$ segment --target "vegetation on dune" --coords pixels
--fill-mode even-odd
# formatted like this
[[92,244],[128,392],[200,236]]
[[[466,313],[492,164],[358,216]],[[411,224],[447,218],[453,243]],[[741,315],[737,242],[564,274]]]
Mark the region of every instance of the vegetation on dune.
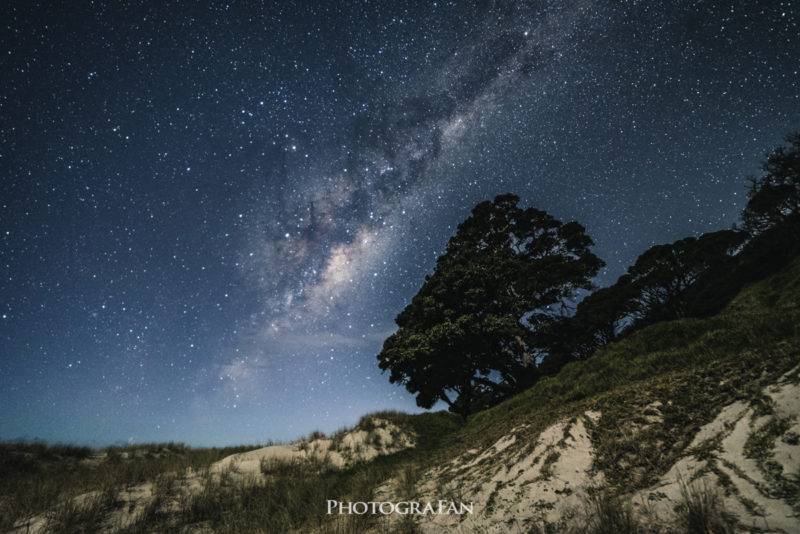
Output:
[[[495,407],[471,416],[464,430],[483,437],[483,443],[500,436],[535,414],[583,410],[595,404],[606,409],[639,391],[646,391],[653,401],[661,394],[663,401],[688,399],[682,390],[690,388],[698,399],[714,390],[729,388],[731,400],[747,396],[748,382],[766,370],[771,378],[797,364],[800,351],[800,257],[791,264],[779,273],[747,288],[718,316],[702,319],[680,319],[651,325],[601,349],[591,358],[566,365],[557,375],[543,379],[531,388]],[[716,384],[719,388],[701,388],[703,383]],[[746,391],[736,391],[737,384]],[[549,415],[543,425],[553,420]]]
[[[59,533],[92,532],[98,530],[109,514],[121,506],[115,495],[145,481],[154,483],[154,496],[135,523],[120,531],[128,534],[171,531],[181,525],[209,526],[215,532],[286,532],[292,529],[304,531],[312,527],[321,532],[361,532],[365,526],[375,523],[376,518],[340,517],[339,522],[329,526],[325,499],[369,500],[375,488],[401,471],[412,485],[424,459],[439,450],[448,436],[460,428],[462,421],[457,415],[443,412],[412,415],[391,410],[363,416],[354,429],[369,431],[376,427],[376,420],[387,421],[415,437],[415,447],[343,469],[335,469],[324,461],[264,462],[261,469],[266,478],[261,481],[232,479],[230,471],[213,478],[207,470],[211,464],[228,456],[252,450],[257,447],[232,447],[220,449],[193,449],[180,444],[160,444],[100,449],[36,443],[5,443],[0,445],[0,502],[2,506],[0,532],[9,531],[22,520],[43,512],[47,513],[47,531]],[[181,493],[179,483],[190,471],[200,475],[202,491],[194,496]],[[349,430],[343,430],[331,437],[334,441]],[[326,438],[320,433],[314,433],[308,439]],[[78,497],[97,490],[86,498]]]
[[201,493],[185,500],[178,515],[159,508],[141,521],[124,531],[128,534],[170,530],[179,525],[207,526],[215,533],[267,532],[312,532],[339,534],[362,532],[368,528],[385,528],[384,532],[416,532],[413,522],[398,526],[385,524],[387,518],[354,515],[330,516],[327,512],[327,499],[337,499],[343,501],[371,501],[377,487],[401,473],[409,488],[413,488],[422,467],[430,456],[441,450],[442,443],[460,427],[462,421],[456,415],[443,412],[412,415],[391,411],[365,415],[354,429],[369,431],[377,420],[389,421],[404,431],[414,433],[416,446],[391,455],[380,456],[368,462],[360,462],[349,468],[337,469],[323,461],[261,462],[262,480],[233,482],[225,476],[218,479],[207,478]]
[[[7,442],[0,444],[0,532],[8,531],[20,520],[55,507],[56,524],[71,524],[79,510],[72,505],[72,498],[87,492],[99,490],[106,496],[126,487],[153,480],[163,473],[185,473],[187,469],[197,470],[227,456],[256,448],[248,446],[194,449],[181,444],[169,443],[120,447],[116,446],[97,450],[67,445],[48,445],[41,443]],[[96,505],[108,504],[109,498]]]

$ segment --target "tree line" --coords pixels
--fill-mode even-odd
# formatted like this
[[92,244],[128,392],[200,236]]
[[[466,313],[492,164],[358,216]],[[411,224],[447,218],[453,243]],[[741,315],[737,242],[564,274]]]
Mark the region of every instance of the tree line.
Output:
[[[613,285],[597,289],[591,282],[605,263],[590,250],[593,244],[584,227],[575,221],[563,223],[541,209],[519,207],[519,197],[509,193],[478,204],[461,224],[409,305],[396,317],[397,331],[386,339],[377,360],[392,382],[404,385],[422,408],[429,408],[441,400],[462,417],[488,407],[528,387],[541,378],[558,372],[567,363],[588,358],[599,348],[653,322],[686,317],[703,317],[718,312],[747,284],[781,268],[800,251],[800,132],[787,136],[787,146],[779,146],[766,156],[761,177],[751,179],[747,204],[736,227],[649,248]],[[574,307],[578,294],[592,291]]]

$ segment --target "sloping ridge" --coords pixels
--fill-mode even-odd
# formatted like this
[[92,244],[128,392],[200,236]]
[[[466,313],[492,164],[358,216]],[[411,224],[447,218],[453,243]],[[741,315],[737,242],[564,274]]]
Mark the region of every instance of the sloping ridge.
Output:
[[[169,498],[161,503],[157,502],[158,497],[157,482],[148,482],[123,489],[115,494],[115,503],[108,511],[100,531],[105,532],[116,532],[133,526],[155,507],[159,510],[180,511],[181,505],[210,487],[220,485],[235,485],[244,487],[267,483],[270,471],[276,464],[297,462],[318,465],[325,468],[342,469],[358,463],[372,460],[379,456],[391,454],[414,446],[414,436],[406,429],[402,429],[390,421],[374,416],[365,416],[355,428],[341,431],[330,437],[319,434],[284,445],[274,445],[232,455],[211,464],[208,468],[198,472],[190,469],[182,476],[169,482]],[[51,528],[48,512],[26,520],[11,532],[15,534],[37,534],[49,532]],[[74,497],[73,502],[78,507],[89,507],[95,499],[101,499],[101,491],[93,491]]]
[[[605,514],[615,514],[641,532],[689,532],[698,514],[712,532],[800,532],[800,368],[798,298],[800,287],[800,258],[779,273],[745,289],[720,315],[706,319],[686,319],[653,325],[599,351],[592,359],[570,365],[556,377],[542,381],[521,395],[471,418],[447,453],[419,477],[415,498],[423,502],[447,499],[474,503],[475,513],[465,515],[428,515],[417,523],[423,532],[597,532],[596,520]],[[407,498],[396,479],[378,489],[376,500]]]
[[[687,500],[707,499],[712,507],[707,513],[721,515],[730,527],[746,531],[789,533],[800,532],[800,520],[797,489],[800,464],[800,393],[799,366],[779,378],[776,383],[761,390],[763,404],[756,406],[740,400],[725,406],[713,420],[700,428],[680,458],[653,485],[622,495],[616,504],[636,522],[648,526],[645,532],[680,532]],[[440,499],[473,502],[476,513],[469,515],[431,515],[423,518],[419,524],[423,532],[495,533],[548,531],[587,532],[598,513],[593,498],[609,489],[604,473],[597,468],[597,449],[592,439],[593,430],[601,418],[600,412],[586,411],[581,416],[556,422],[534,437],[517,438],[525,434],[525,427],[517,427],[488,448],[467,450],[444,465],[430,469],[421,478],[416,500],[435,502]],[[659,425],[662,421],[658,403],[646,409],[645,425]],[[376,500],[390,500],[397,497],[392,481],[380,489]],[[634,435],[646,427],[631,428]]]

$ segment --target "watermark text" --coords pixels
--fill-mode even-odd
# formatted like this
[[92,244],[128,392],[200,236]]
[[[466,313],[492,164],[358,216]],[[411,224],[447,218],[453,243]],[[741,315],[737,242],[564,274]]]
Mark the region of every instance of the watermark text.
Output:
[[357,502],[342,502],[335,500],[327,500],[327,515],[358,515],[373,514],[390,515],[396,513],[400,515],[454,515],[473,514],[473,503],[456,502],[445,500],[440,500],[433,502],[404,501],[398,502],[381,501]]

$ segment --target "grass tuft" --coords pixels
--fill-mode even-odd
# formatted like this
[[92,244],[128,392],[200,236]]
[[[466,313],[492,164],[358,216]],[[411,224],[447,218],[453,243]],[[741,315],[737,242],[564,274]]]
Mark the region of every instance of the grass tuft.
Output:
[[736,518],[724,509],[721,498],[717,492],[704,485],[699,488],[697,484],[691,485],[681,483],[681,493],[682,501],[676,506],[677,524],[681,531],[687,534],[733,534],[737,523]]
[[637,521],[629,504],[624,502],[616,495],[606,492],[595,492],[587,498],[586,521],[580,531],[589,534],[638,534],[644,531]]

